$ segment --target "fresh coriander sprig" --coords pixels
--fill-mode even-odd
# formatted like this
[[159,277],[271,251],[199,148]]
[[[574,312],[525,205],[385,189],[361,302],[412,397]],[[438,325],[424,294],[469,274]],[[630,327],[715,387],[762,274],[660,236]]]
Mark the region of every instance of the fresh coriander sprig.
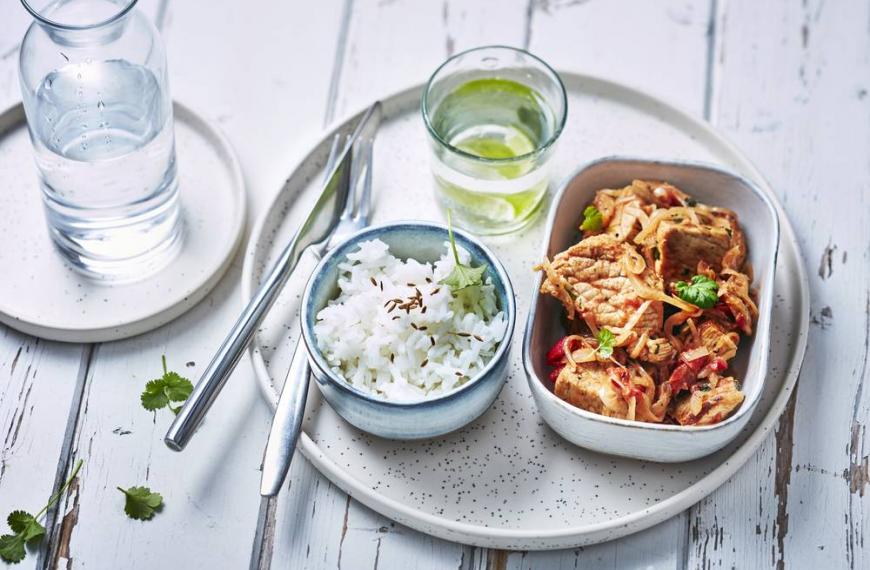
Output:
[[615,336],[608,328],[600,328],[596,336],[598,343],[597,351],[600,356],[606,359],[610,358],[612,356],[614,348]]
[[675,289],[677,294],[681,299],[702,309],[708,309],[714,306],[718,299],[718,284],[713,280],[708,277],[701,275],[695,275],[689,284],[683,281],[678,281],[675,285]]
[[135,486],[125,489],[118,486],[117,489],[125,495],[125,513],[131,518],[144,521],[152,519],[156,512],[162,509],[163,503],[163,497],[158,493],[152,492],[148,487],[140,486]]
[[8,563],[14,564],[23,560],[26,555],[25,544],[36,545],[42,540],[46,532],[44,526],[38,522],[39,518],[60,499],[78,473],[84,461],[79,458],[70,476],[62,486],[58,492],[51,496],[48,502],[36,515],[32,515],[22,510],[16,510],[10,513],[7,518],[7,523],[14,534],[7,534],[0,537],[0,559]]
[[583,212],[584,219],[579,228],[584,231],[599,231],[603,226],[603,217],[601,213],[593,204],[585,208]]
[[439,282],[449,286],[452,291],[458,291],[473,286],[478,286],[483,284],[483,275],[487,268],[485,264],[476,267],[472,267],[464,265],[460,261],[453,233],[451,212],[449,209],[447,213],[449,239],[455,263],[454,267],[450,274]]
[[155,411],[166,407],[176,415],[180,410],[181,406],[173,407],[172,402],[184,402],[189,396],[193,389],[192,383],[187,379],[174,372],[168,371],[165,354],[162,358],[164,375],[160,378],[148,382],[140,397],[141,404],[146,410]]

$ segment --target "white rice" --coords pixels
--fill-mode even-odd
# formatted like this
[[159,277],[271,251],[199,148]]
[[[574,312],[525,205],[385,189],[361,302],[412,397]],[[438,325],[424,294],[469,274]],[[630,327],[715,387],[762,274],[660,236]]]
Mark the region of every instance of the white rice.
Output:
[[[339,295],[317,314],[314,330],[319,348],[334,371],[360,390],[394,401],[416,401],[440,396],[462,385],[482,370],[494,354],[505,333],[507,325],[504,313],[499,311],[494,288],[490,283],[453,292],[449,286],[438,283],[453,270],[454,261],[447,242],[441,259],[433,264],[410,259],[405,262],[391,255],[385,243],[376,239],[360,243],[358,250],[348,255],[346,262],[340,264]],[[416,295],[419,289],[423,307],[389,310],[395,298],[404,302]],[[468,264],[470,255],[458,247],[461,263]]]

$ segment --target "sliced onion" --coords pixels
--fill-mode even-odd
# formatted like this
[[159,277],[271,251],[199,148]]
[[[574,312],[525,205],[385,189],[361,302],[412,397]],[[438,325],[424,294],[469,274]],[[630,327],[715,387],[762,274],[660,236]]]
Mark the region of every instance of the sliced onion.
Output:
[[709,356],[709,350],[705,347],[702,346],[682,353],[680,357],[684,362],[689,363],[702,358]]
[[622,332],[614,341],[614,346],[623,346],[630,337],[634,328],[648,308],[651,306],[652,301],[648,300],[643,302],[639,308],[635,311],[627,323],[621,328]]
[[583,348],[572,352],[570,359],[573,364],[593,362],[597,360],[596,354],[596,350],[592,348]]

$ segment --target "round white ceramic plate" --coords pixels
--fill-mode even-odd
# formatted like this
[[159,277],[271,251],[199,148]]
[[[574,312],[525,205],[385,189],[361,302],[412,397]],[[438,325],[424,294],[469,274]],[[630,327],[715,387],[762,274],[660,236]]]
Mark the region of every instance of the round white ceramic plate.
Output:
[[245,190],[240,168],[231,146],[217,128],[177,101],[174,106],[176,143],[181,201],[185,223],[183,248],[168,266],[145,280],[124,284],[102,284],[72,270],[53,249],[44,220],[41,196],[22,105],[16,105],[0,114],[0,208],[0,264],[4,274],[0,282],[0,321],[23,332],[48,339],[72,342],[96,342],[120,339],[156,328],[174,319],[202,299],[215,285],[228,266],[240,242],[245,220]]
[[[490,410],[466,428],[444,437],[422,442],[397,442],[372,437],[351,427],[323,402],[317,389],[311,389],[299,449],[325,476],[356,499],[396,521],[441,538],[475,545],[513,549],[545,549],[573,547],[612,539],[649,527],[682,511],[716,489],[749,459],[776,423],[794,387],[806,344],[809,299],[806,277],[792,228],[778,205],[783,230],[776,273],[772,352],[763,395],[746,429],[728,447],[706,458],[683,464],[657,464],[602,455],[573,446],[548,429],[537,412],[520,364],[523,326],[516,327],[510,379]],[[594,158],[615,154],[664,159],[686,159],[720,164],[754,180],[776,202],[776,197],[752,163],[708,125],[634,89],[591,77],[563,72],[569,95],[569,117],[555,157],[555,183]],[[419,85],[384,100],[384,120],[374,148],[375,222],[406,218],[439,219],[428,168],[427,139],[419,113]],[[246,298],[311,206],[318,191],[332,133],[327,133],[297,168],[253,231],[243,270],[243,291]],[[299,295],[305,276],[296,275],[265,322],[250,355],[265,395],[274,406],[276,395],[271,379],[283,380],[298,336]],[[546,216],[540,216],[529,228],[512,236],[484,239],[505,264],[517,291],[518,321],[524,323],[534,291],[532,269],[541,250]]]

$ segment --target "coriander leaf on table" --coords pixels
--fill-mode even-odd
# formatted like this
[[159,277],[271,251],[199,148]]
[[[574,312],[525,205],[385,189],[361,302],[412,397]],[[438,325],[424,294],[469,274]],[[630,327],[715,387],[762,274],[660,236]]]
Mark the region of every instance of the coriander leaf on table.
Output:
[[603,226],[603,217],[600,211],[595,206],[591,205],[584,209],[583,213],[584,219],[579,228],[584,231],[599,231]]
[[714,280],[702,275],[695,275],[689,284],[683,281],[678,281],[675,285],[675,289],[677,294],[681,299],[702,309],[708,309],[714,306],[718,299],[718,285]]
[[25,541],[22,535],[17,534],[11,535],[6,535],[0,536],[0,557],[4,561],[8,563],[16,564],[24,559],[26,555],[25,546]]
[[21,510],[15,510],[8,516],[7,522],[14,535],[6,535],[0,536],[0,558],[7,562],[14,563],[20,562],[26,555],[25,544],[29,542],[38,543],[45,534],[45,529],[36,519],[33,515]]
[[454,267],[450,274],[439,282],[449,286],[453,292],[473,286],[478,286],[483,284],[483,275],[487,268],[486,264],[475,267],[466,266],[461,263],[453,234],[451,212],[448,210],[447,216],[448,220],[448,235],[454,258]]
[[32,545],[39,544],[47,530],[37,521],[51,506],[55,504],[67,489],[75,477],[83,464],[83,460],[79,459],[70,476],[57,493],[51,496],[48,502],[35,516],[23,510],[16,510],[10,513],[7,518],[7,523],[14,534],[7,534],[0,536],[0,559],[8,563],[16,564],[24,559],[26,555],[25,544],[29,543]]
[[613,353],[613,345],[615,341],[615,335],[609,330],[605,328],[601,328],[596,335],[598,342],[597,352],[604,358],[610,358]]
[[26,542],[42,537],[46,531],[44,527],[37,521],[35,517],[24,511],[20,510],[11,512],[7,519],[7,523],[14,533],[21,535]]
[[193,384],[187,379],[174,372],[167,371],[165,354],[162,358],[164,373],[162,377],[149,381],[140,397],[141,404],[146,410],[155,411],[167,407],[172,411],[177,414],[181,407],[172,407],[171,402],[183,402],[188,398],[193,389]]
[[160,510],[163,504],[163,497],[158,493],[154,493],[147,487],[135,486],[128,489],[117,487],[125,496],[125,513],[131,518],[138,520],[150,520],[158,510]]

